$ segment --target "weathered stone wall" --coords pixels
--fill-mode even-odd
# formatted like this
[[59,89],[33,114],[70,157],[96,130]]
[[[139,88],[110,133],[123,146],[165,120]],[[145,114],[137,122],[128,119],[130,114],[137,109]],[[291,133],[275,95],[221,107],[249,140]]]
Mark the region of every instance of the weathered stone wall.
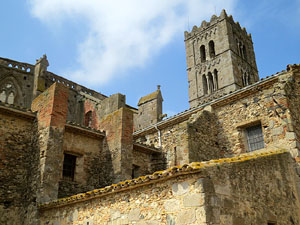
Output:
[[123,107],[110,114],[106,115],[99,123],[99,130],[105,130],[106,134],[106,140],[108,150],[110,153],[110,157],[113,168],[112,173],[114,182],[118,182],[122,180],[130,179],[132,172],[132,157],[133,141],[132,137],[133,125],[133,113],[130,109]]
[[67,115],[68,97],[68,89],[61,84],[55,83],[36,98],[32,103],[32,110],[37,113],[38,130],[37,134],[39,138],[40,162],[40,168],[41,184],[40,189],[38,192],[38,202],[44,202],[57,199],[58,195],[59,181],[61,176],[61,172],[63,168],[63,139]]
[[109,184],[106,180],[110,177],[111,169],[112,169],[111,162],[105,157],[107,157],[103,147],[104,136],[93,134],[93,132],[87,133],[89,132],[84,133],[78,129],[79,130],[67,128],[64,134],[63,147],[63,152],[76,156],[76,165],[74,177],[73,181],[68,180],[64,180],[62,174],[61,175],[59,185],[59,190],[58,197],[64,197],[102,187]]
[[190,165],[190,169],[180,173],[178,168],[165,172],[165,178],[155,177],[152,181],[142,180],[142,186],[136,185],[136,187],[116,185],[120,188],[113,191],[108,190],[106,194],[99,194],[106,191],[97,191],[61,200],[55,203],[41,207],[41,224],[55,224],[59,225],[72,224],[148,224],[156,225],[161,224],[183,225],[188,224],[216,224],[225,225],[248,224],[266,224],[271,221],[277,224],[300,224],[299,207],[294,181],[294,173],[291,168],[292,162],[289,153],[282,154],[270,154],[266,156],[261,155],[249,157],[245,156],[240,159],[228,159],[226,164],[218,161],[217,165],[211,162],[208,167],[201,164],[197,166]]
[[150,146],[152,145],[157,148],[162,150],[163,154],[165,154],[167,164],[167,168],[176,165],[181,165],[189,162],[189,158],[188,145],[189,147],[188,138],[188,123],[189,122],[185,121],[180,123],[174,124],[164,128],[165,129],[158,128],[158,130],[154,130],[151,132],[140,135],[137,135],[134,137],[137,142]]
[[[32,97],[33,89],[33,70],[32,72],[33,66],[25,63],[21,63],[11,60],[0,58],[0,95],[4,91],[8,98],[9,93],[14,92],[14,100],[13,104],[16,105],[27,108],[30,108],[33,96]],[[7,97],[3,102],[8,101]],[[0,96],[0,101],[2,99]]]
[[[181,115],[162,122],[156,125],[160,132],[160,139],[157,129],[151,128],[135,133],[134,138],[138,142],[159,148],[161,143],[162,151],[166,153],[168,166],[196,161],[206,160],[227,157],[249,151],[245,132],[246,128],[258,123],[261,124],[264,137],[265,148],[287,148],[293,153],[294,157],[298,155],[298,148],[299,144],[296,138],[296,134],[294,130],[296,125],[291,118],[295,117],[294,122],[299,116],[298,108],[296,96],[289,105],[286,91],[289,80],[293,78],[291,73],[285,73],[271,79],[254,87],[246,89],[212,102],[208,106],[211,110],[210,116],[204,114],[200,111],[204,109],[202,106],[189,116]],[[180,122],[171,122],[176,119]],[[289,92],[295,92],[291,88]],[[293,109],[290,109],[290,104]]]
[[0,224],[7,225],[38,224],[37,219],[37,213],[36,190],[38,189],[39,177],[39,154],[36,137],[35,115],[31,113],[15,110],[7,107],[3,108],[0,104]]
[[189,157],[189,162],[205,161],[213,159],[222,158],[222,150],[219,146],[219,142],[217,137],[218,135],[218,121],[214,113],[210,107],[210,111],[205,109],[199,112],[192,115],[188,122],[188,128],[187,132],[189,147],[188,145]]
[[[255,82],[259,80],[255,59],[252,40],[251,36],[247,34],[246,30],[241,28],[240,24],[234,21],[232,17],[227,15],[224,9],[220,16],[212,15],[210,22],[203,21],[200,27],[194,26],[191,32],[185,32],[185,40],[188,78],[189,86],[189,98],[190,108],[195,107],[209,100],[213,97],[219,97],[225,94]],[[213,43],[214,48],[209,44]]]

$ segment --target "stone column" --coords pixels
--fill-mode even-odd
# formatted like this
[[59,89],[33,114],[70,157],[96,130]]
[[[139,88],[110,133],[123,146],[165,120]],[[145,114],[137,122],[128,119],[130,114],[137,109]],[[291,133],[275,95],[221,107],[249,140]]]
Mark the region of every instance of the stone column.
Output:
[[67,115],[68,97],[68,89],[64,86],[62,84],[54,83],[51,87],[38,96],[32,103],[32,111],[37,112],[38,133],[39,137],[40,161],[40,172],[41,178],[40,189],[37,195],[38,197],[38,202],[42,203],[57,199],[58,193],[58,186],[62,171],[63,161],[63,137]]

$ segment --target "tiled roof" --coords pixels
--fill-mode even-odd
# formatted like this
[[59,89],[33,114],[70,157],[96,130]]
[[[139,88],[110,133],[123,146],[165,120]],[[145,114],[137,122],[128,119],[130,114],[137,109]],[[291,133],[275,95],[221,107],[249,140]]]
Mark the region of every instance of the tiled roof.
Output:
[[259,158],[282,154],[287,152],[287,150],[275,150],[273,151],[261,151],[253,152],[230,158],[224,158],[202,162],[194,162],[189,164],[185,164],[180,166],[176,166],[166,170],[162,171],[158,171],[150,175],[142,176],[135,179],[123,181],[100,189],[96,189],[85,193],[82,193],[68,197],[59,199],[51,202],[39,205],[39,209],[43,210],[48,208],[59,207],[100,197],[117,192],[118,192],[133,188],[140,186],[158,182],[178,176],[188,174],[196,173],[206,168],[241,162]]

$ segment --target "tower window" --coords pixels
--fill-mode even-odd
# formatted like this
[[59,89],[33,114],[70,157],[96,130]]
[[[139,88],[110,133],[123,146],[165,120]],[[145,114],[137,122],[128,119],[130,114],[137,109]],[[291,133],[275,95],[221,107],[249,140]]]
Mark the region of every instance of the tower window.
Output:
[[84,121],[84,125],[87,127],[90,127],[92,122],[92,111],[88,111],[85,115]]
[[203,87],[203,91],[204,95],[208,94],[208,89],[207,80],[205,75],[203,75],[202,78]]
[[264,139],[261,124],[260,124],[246,128],[246,133],[247,137],[248,147],[250,152],[253,151],[264,148]]
[[214,86],[215,84],[214,89],[217,90],[218,90],[219,86],[218,88],[218,72],[215,68],[214,73]]
[[77,157],[73,155],[64,153],[66,154],[64,154],[63,171],[63,179],[73,181],[74,179],[76,163],[76,159]]
[[244,72],[243,75],[242,79],[243,83],[243,85],[244,87],[250,84],[251,84],[250,79],[250,77],[248,73],[246,72]]
[[210,58],[214,58],[215,56],[215,46],[213,41],[211,40],[209,43],[209,50]]
[[205,62],[206,60],[205,46],[203,44],[200,48],[200,52],[201,62]]
[[247,53],[245,45],[243,45],[242,49],[243,57],[246,61],[247,59]]
[[210,71],[208,74],[208,84],[210,93],[213,93],[214,89],[214,86],[213,77]]

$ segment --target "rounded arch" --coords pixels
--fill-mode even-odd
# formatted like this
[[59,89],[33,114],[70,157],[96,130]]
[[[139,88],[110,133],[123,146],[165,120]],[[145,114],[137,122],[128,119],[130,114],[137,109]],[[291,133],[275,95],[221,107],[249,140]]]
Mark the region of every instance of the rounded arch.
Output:
[[214,58],[215,56],[215,45],[213,40],[209,41],[209,50],[210,58]]

